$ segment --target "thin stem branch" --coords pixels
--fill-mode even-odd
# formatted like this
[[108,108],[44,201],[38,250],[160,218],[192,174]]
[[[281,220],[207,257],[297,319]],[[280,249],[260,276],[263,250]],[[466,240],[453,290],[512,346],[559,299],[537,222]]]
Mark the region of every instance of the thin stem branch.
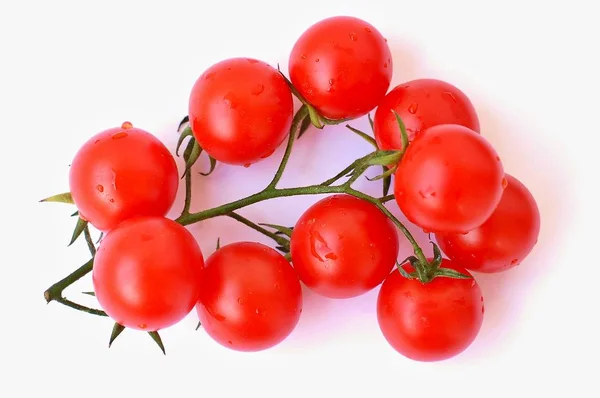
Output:
[[99,316],[103,316],[106,317],[107,315],[105,312],[100,310],[88,307],[82,305],[69,300],[63,297],[59,297],[54,299],[54,301],[58,302],[64,305],[77,310],[91,314]]
[[282,236],[276,234],[266,229],[246,218],[234,212],[232,212],[225,215],[239,222],[272,239],[278,244],[285,247],[289,246],[289,240]]
[[382,203],[386,203],[387,202],[395,199],[395,195],[394,194],[390,194],[382,197],[377,200]]
[[296,132],[304,119],[308,116],[308,109],[306,105],[302,105],[294,116],[290,129],[288,141],[284,155],[278,168],[272,180],[267,187],[267,189],[276,188],[277,183],[279,182],[281,178],[289,160],[292,150],[296,135]]
[[192,192],[192,175],[191,170],[188,170],[188,172],[186,172],[184,181],[185,187],[185,193],[184,206],[182,211],[182,215],[190,214],[189,213],[189,212],[191,204]]
[[84,228],[84,237],[91,255],[93,258],[96,254],[96,248],[91,236],[88,225],[86,224]]
[[44,292],[44,296],[47,302],[48,302],[62,298],[62,293],[66,288],[92,271],[93,267],[93,258],[87,262],[83,265],[61,280],[57,282],[50,287]]

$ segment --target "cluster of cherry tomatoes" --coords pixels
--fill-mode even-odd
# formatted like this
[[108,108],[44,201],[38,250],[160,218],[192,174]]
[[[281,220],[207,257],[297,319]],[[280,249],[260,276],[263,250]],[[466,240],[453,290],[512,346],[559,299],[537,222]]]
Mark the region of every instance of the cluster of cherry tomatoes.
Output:
[[[394,62],[386,40],[374,26],[354,17],[332,17],[314,24],[299,37],[289,57],[289,82],[275,67],[256,59],[235,58],[216,63],[199,76],[191,92],[188,114],[194,139],[210,157],[226,165],[248,165],[270,156],[287,138],[294,118],[293,94],[311,106],[326,123],[359,118],[376,109],[372,126],[379,150],[405,151],[392,179],[395,201],[408,220],[433,235],[445,257],[432,260],[424,275],[417,260],[396,264],[401,240],[395,223],[371,202],[346,193],[333,194],[309,207],[289,232],[289,257],[268,246],[254,242],[236,242],[219,248],[206,259],[193,236],[183,225],[165,217],[174,202],[180,179],[173,155],[157,138],[127,122],[93,136],[77,153],[70,168],[70,191],[81,218],[105,233],[94,259],[93,278],[95,294],[103,310],[118,324],[131,329],[157,332],[184,319],[195,308],[205,333],[223,346],[242,351],[264,350],[281,342],[293,331],[302,313],[302,283],[323,297],[343,299],[359,296],[381,285],[377,303],[377,317],[384,338],[403,356],[422,361],[442,360],[458,354],[469,346],[480,330],[484,314],[483,294],[470,271],[493,273],[513,268],[529,254],[536,242],[540,226],[538,207],[529,190],[514,177],[505,173],[500,157],[481,133],[477,113],[467,96],[452,84],[429,78],[407,82],[389,90]],[[402,121],[410,144],[404,149],[399,117]]]

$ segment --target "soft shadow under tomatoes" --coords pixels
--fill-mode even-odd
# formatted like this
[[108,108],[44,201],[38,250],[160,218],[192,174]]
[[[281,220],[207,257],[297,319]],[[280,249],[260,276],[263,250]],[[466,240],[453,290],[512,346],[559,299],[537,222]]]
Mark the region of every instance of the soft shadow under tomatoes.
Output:
[[309,27],[298,39],[291,52],[289,60],[289,73],[291,81],[301,95],[318,110],[321,115],[330,119],[353,119],[364,115],[376,107],[388,90],[392,76],[393,69],[391,52],[385,39],[374,26],[358,18],[346,16],[337,16],[322,20]]
[[458,88],[447,82],[435,79],[418,79],[398,85],[388,93],[378,105],[374,118],[374,136],[380,149],[387,150],[402,150],[401,132],[394,111],[399,115],[405,126],[409,141],[413,140],[415,135],[429,127],[444,124],[456,124],[464,126],[478,133],[480,132],[480,123],[474,107],[467,95]]
[[492,214],[483,225],[464,234],[450,233],[442,233],[436,234],[436,239],[444,254],[470,270],[479,272],[492,273],[508,270],[516,266],[529,255],[537,241],[540,229],[540,216],[537,204],[527,187],[514,177],[507,174],[507,185],[503,193],[501,201]]
[[110,317],[118,323],[128,328],[149,331],[154,331],[166,328],[178,322],[190,313],[198,299],[200,291],[200,276],[204,263],[203,256],[198,244],[192,234],[184,227],[172,220],[162,217],[143,217],[126,220],[104,237],[94,259],[93,276],[94,291],[101,306]]
[[293,265],[303,283],[318,294],[333,298],[346,298],[355,297],[370,291],[382,282],[395,265],[399,249],[399,238],[394,224],[374,205],[364,200],[348,195],[339,194],[330,196],[317,202],[304,212],[295,225],[291,239],[291,252]]
[[289,262],[280,254],[272,248],[256,242],[239,242],[223,246],[208,258],[202,274],[201,295],[196,308],[202,326],[208,335],[221,345],[237,351],[258,351],[270,348],[282,342],[295,329],[302,311],[302,292],[300,282]]
[[112,128],[96,134],[79,149],[72,162],[69,173],[70,192],[81,216],[98,229],[105,232],[115,228],[121,221],[138,216],[164,216],[173,205],[179,184],[178,170],[174,158],[164,144],[153,135],[126,122],[120,127]]
[[395,174],[394,189],[396,201],[407,219],[427,232],[450,232],[465,233],[483,224],[490,216],[500,201],[506,181],[502,163],[497,153],[490,143],[482,136],[464,126],[456,125],[438,125],[422,131],[408,147]]
[[[480,287],[475,279],[458,279],[446,277],[436,277],[431,281],[424,284],[418,280],[405,278],[398,271],[394,271],[384,281],[378,295],[377,304],[377,317],[380,328],[387,342],[397,351],[406,357],[414,360],[428,362],[445,360],[460,354],[472,344],[481,329],[484,316],[484,300]],[[465,275],[470,275],[464,268],[445,258],[440,266],[454,270]],[[406,264],[402,266],[406,272],[410,273],[414,271],[411,265]]]
[[189,101],[189,120],[194,136],[202,148],[211,156],[220,162],[237,165],[249,165],[269,156],[275,151],[288,135],[293,115],[293,103],[291,90],[278,70],[262,61],[250,58],[230,58],[217,63],[208,68],[197,80],[192,89]]

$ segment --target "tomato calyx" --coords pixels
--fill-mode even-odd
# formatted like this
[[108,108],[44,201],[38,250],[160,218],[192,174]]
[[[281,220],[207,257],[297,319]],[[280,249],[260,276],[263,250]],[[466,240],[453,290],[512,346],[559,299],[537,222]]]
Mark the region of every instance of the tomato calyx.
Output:
[[[430,242],[433,246],[433,259],[429,262],[422,254],[418,256],[410,256],[403,261],[396,264],[398,270],[402,276],[408,279],[417,279],[423,284],[428,283],[437,277],[445,277],[457,279],[471,279],[472,276],[463,274],[455,270],[449,268],[441,267],[443,259],[440,249],[434,242]],[[415,271],[408,273],[402,266],[408,262],[413,267]]]
[[[203,149],[194,137],[191,127],[189,125],[189,117],[186,115],[180,123],[178,129],[180,133],[175,152],[176,156],[180,156],[179,151],[186,138],[190,137],[190,138],[183,154],[183,158],[185,162],[185,170],[181,178],[183,179],[190,171],[192,167],[197,161],[202,153]],[[209,171],[204,173],[200,172],[201,175],[208,176],[213,172],[216,166],[217,162],[212,156],[209,155],[210,166]]]
[[[311,124],[318,129],[323,129],[325,125],[335,125],[343,123],[352,119],[350,118],[344,119],[340,119],[336,120],[327,118],[319,114],[315,107],[306,100],[299,92],[288,78],[281,71],[278,64],[277,69],[294,95],[308,110],[308,119],[310,122],[302,122],[300,133],[298,139],[304,133],[310,124]],[[304,131],[301,129],[304,128]]]

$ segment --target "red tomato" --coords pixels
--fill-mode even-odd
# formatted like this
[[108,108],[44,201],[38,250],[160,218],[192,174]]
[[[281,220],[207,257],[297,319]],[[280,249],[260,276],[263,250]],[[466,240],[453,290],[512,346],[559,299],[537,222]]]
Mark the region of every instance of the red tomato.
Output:
[[301,216],[293,230],[291,241],[291,252],[293,265],[301,280],[308,287],[321,295],[333,298],[348,298],[358,296],[374,288],[381,283],[394,267],[399,249],[399,239],[394,224],[373,204],[349,195],[332,195],[314,204]]
[[108,129],[94,136],[83,145],[76,154],[70,167],[69,180],[70,190],[74,201],[81,215],[98,229],[105,232],[114,228],[123,220],[138,216],[164,216],[173,205],[179,184],[178,170],[172,155],[162,142],[150,133],[137,128],[133,128],[129,122],[125,122],[121,127]]
[[201,294],[199,302],[196,308],[201,324],[210,337],[223,346],[239,351],[259,351],[275,346],[291,334],[298,322],[302,311],[302,292],[300,282],[289,262],[275,250],[262,244],[253,242],[240,242],[224,246],[208,258],[203,272]]
[[161,217],[143,217],[126,220],[104,237],[94,260],[93,281],[96,296],[101,306],[110,317],[120,324],[128,328],[150,331],[155,331],[169,327],[184,318],[193,308],[199,297],[201,271],[204,265],[203,256],[195,239],[187,229],[174,221]]
[[535,199],[526,187],[515,178],[507,174],[506,176],[508,184],[503,193],[501,201],[489,219],[481,226],[465,234],[447,233],[436,234],[436,239],[441,249],[447,256],[473,271],[492,273],[503,271],[511,268],[517,265],[530,253],[537,241],[540,229],[540,215]]
[[301,95],[318,110],[322,116],[332,119],[348,119],[363,116],[376,107],[389,88],[393,69],[391,52],[385,39],[377,29],[368,23],[357,18],[345,16],[338,16],[325,19],[311,26],[299,37],[292,50],[289,60],[289,71],[290,79]]
[[437,125],[421,132],[408,147],[395,175],[394,185],[396,201],[407,219],[428,232],[450,232],[465,233],[483,224],[490,216],[500,201],[506,181],[502,163],[495,150],[486,139],[466,127],[457,125]]
[[480,126],[477,114],[470,100],[464,93],[454,86],[444,81],[433,79],[417,79],[397,86],[387,94],[377,107],[374,118],[374,135],[380,149],[387,150],[401,150],[402,146],[400,129],[393,111],[399,115],[405,125],[409,141],[412,141],[415,135],[426,128],[442,124],[457,124],[467,127],[476,132],[480,133]]
[[[424,284],[415,279],[407,279],[396,271],[391,273],[383,283],[378,295],[377,304],[377,317],[380,328],[385,338],[392,347],[401,354],[413,360],[430,362],[448,359],[461,353],[473,342],[480,330],[484,315],[484,302],[481,290],[475,279],[459,279],[444,277],[436,277],[431,282]],[[449,260],[444,259],[441,266],[469,275],[468,271]],[[414,272],[412,266],[406,264],[402,267],[408,272]]]
[[220,162],[237,165],[249,165],[271,155],[288,135],[293,116],[293,106],[292,93],[285,80],[275,68],[261,61],[248,58],[232,58],[214,64],[203,73],[194,84],[189,101],[189,119],[194,136],[200,145],[207,153]]

